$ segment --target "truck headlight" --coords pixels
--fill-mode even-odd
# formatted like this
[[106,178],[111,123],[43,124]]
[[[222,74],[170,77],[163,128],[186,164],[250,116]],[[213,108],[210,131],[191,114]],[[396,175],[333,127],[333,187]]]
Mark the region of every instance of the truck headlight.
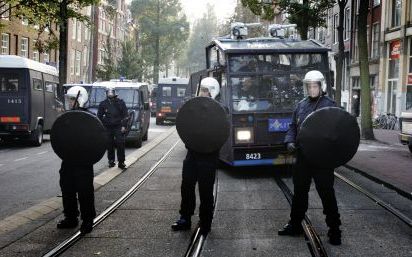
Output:
[[402,133],[407,134],[412,134],[412,122],[410,122],[402,121]]
[[253,128],[247,128],[241,127],[243,128],[235,128],[235,142],[236,144],[253,143]]

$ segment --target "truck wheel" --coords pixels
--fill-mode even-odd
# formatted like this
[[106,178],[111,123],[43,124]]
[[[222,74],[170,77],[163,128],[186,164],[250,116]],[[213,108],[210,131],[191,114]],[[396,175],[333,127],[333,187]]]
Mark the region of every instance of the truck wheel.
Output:
[[156,118],[156,125],[163,125],[163,120]]
[[43,126],[40,124],[39,124],[36,129],[36,130],[31,133],[29,141],[32,146],[37,146],[37,147],[42,145],[43,141]]
[[140,136],[135,142],[134,140],[134,145],[136,148],[140,148],[142,145],[142,139]]
[[408,146],[411,153],[412,153],[412,144],[409,144]]
[[148,139],[148,129],[142,138],[143,141],[147,141]]

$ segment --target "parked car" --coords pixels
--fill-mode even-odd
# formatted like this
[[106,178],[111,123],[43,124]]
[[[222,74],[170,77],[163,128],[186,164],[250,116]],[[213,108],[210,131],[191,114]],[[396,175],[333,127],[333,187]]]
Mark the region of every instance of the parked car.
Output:
[[403,112],[401,113],[400,122],[400,131],[401,131],[399,135],[400,142],[405,145],[408,145],[410,151],[412,152],[412,110],[407,110],[409,111]]
[[40,146],[43,141],[43,133],[48,133],[57,117],[63,110],[62,91],[59,85],[58,72],[56,68],[42,63],[18,56],[8,55],[0,56],[0,138],[5,141],[10,141],[15,138],[20,138],[26,140],[33,146]]

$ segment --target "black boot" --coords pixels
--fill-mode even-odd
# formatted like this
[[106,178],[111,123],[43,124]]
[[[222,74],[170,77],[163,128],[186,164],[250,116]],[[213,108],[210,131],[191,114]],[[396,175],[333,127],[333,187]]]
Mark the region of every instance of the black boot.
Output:
[[77,227],[78,223],[78,219],[76,218],[69,218],[67,217],[62,220],[58,222],[57,227],[59,229],[68,229]]
[[293,236],[302,234],[303,233],[303,229],[301,225],[300,224],[298,225],[293,224],[290,222],[283,227],[283,228],[278,231],[278,235],[282,236],[285,235]]
[[115,162],[111,160],[110,162],[109,160],[109,166],[110,168],[115,166]]
[[182,217],[174,223],[173,222],[172,227],[171,225],[172,230],[176,231],[185,230],[189,230],[191,227],[191,222],[190,218],[186,218]]
[[341,245],[341,230],[339,230],[339,228],[333,228],[329,229],[328,234],[329,239],[329,243],[333,245]]
[[119,162],[118,167],[123,170],[127,169],[126,168],[126,166],[124,162]]
[[86,220],[88,221],[83,221],[81,226],[80,229],[81,234],[85,234],[90,233],[93,229],[93,223],[92,219],[91,221]]

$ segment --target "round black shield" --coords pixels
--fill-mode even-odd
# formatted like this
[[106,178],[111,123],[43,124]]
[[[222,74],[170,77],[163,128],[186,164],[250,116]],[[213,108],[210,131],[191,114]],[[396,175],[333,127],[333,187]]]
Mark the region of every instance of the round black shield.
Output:
[[356,119],[347,112],[337,107],[326,107],[318,110],[309,115],[303,122],[297,138],[304,157],[308,161],[319,167],[326,168],[335,168],[348,162],[356,154],[360,141],[360,130],[358,125]]
[[229,124],[225,110],[218,102],[208,97],[195,97],[185,103],[179,110],[176,121],[176,128],[180,137],[189,149],[202,153],[209,153],[217,151],[221,148],[226,141],[229,135]]
[[82,111],[67,111],[58,117],[52,126],[50,138],[52,147],[54,151],[62,160],[80,164],[93,164],[98,162],[104,155],[107,145],[107,136],[105,128],[97,117],[90,113]]

